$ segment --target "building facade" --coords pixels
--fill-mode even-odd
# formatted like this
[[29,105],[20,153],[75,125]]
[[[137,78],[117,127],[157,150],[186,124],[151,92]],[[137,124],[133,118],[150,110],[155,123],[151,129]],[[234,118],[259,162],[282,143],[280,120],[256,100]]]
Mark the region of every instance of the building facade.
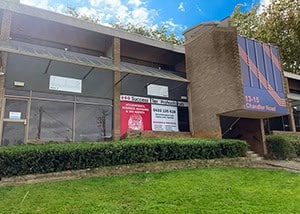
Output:
[[[199,25],[185,32],[186,42],[185,46],[178,46],[146,38],[140,35],[87,22],[63,15],[27,6],[14,2],[3,0],[0,4],[0,48],[1,56],[0,89],[1,93],[0,102],[1,109],[0,128],[1,145],[13,145],[36,141],[100,141],[118,139],[129,130],[163,133],[184,132],[196,137],[233,137],[247,140],[253,149],[261,153],[265,153],[264,136],[265,130],[270,131],[278,119],[287,121],[290,131],[299,130],[299,77],[287,73],[283,79],[277,47],[266,45],[238,36],[235,29],[227,26],[225,21]],[[272,54],[261,56],[266,58],[263,73],[260,77],[253,68],[260,63],[258,54]],[[258,46],[263,52],[252,53],[254,49],[247,45]],[[272,72],[273,78],[260,78]],[[286,98],[292,101],[286,104]]]

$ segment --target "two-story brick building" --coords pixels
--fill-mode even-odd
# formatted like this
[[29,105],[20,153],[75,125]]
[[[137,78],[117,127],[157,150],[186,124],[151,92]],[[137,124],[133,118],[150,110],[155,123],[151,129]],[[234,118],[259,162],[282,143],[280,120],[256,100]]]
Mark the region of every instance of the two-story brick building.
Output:
[[[129,130],[149,131],[157,135],[164,133],[182,133],[196,137],[233,137],[247,140],[253,149],[262,154],[266,151],[264,141],[264,126],[272,130],[273,123],[279,124],[275,118],[287,119],[289,130],[295,130],[299,125],[299,107],[298,86],[299,76],[289,74],[285,75],[288,80],[284,81],[281,69],[278,51],[276,47],[238,36],[236,30],[228,25],[228,21],[199,24],[185,32],[186,42],[184,46],[171,44],[154,40],[135,34],[76,19],[71,17],[5,0],[0,2],[0,48],[1,56],[0,89],[1,93],[0,102],[1,109],[0,130],[1,145],[23,144],[32,141],[100,141],[119,138]],[[286,104],[286,95],[292,102]],[[287,130],[285,121],[282,126]],[[288,92],[288,82],[291,86]]]

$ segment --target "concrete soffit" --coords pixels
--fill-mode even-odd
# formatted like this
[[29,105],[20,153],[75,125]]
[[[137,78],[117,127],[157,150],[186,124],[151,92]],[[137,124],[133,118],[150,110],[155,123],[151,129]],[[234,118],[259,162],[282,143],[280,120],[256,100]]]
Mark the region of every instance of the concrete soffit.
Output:
[[300,94],[292,93],[288,93],[287,96],[289,99],[297,101],[300,101]]
[[13,12],[47,20],[79,28],[111,36],[147,45],[172,51],[184,54],[186,49],[181,45],[175,45],[165,42],[163,42],[148,38],[138,34],[126,32],[126,31],[105,26],[88,22],[75,18],[60,14],[50,11],[29,6],[17,3],[12,2],[7,0],[0,0],[0,9],[9,10]]
[[288,72],[284,72],[284,76],[290,79],[299,80],[300,80],[300,75]]

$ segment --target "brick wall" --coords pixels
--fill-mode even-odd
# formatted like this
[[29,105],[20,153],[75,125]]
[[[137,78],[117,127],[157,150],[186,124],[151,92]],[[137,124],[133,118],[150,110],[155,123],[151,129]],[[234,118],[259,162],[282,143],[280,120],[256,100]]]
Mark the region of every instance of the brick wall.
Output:
[[192,37],[185,45],[186,51],[186,65],[187,77],[191,82],[189,86],[190,104],[191,124],[193,135],[197,137],[221,137],[221,129],[218,115],[225,112],[243,109],[244,101],[243,89],[237,41],[237,31],[233,28],[216,27],[212,28],[210,26],[208,30],[204,30],[197,36]]

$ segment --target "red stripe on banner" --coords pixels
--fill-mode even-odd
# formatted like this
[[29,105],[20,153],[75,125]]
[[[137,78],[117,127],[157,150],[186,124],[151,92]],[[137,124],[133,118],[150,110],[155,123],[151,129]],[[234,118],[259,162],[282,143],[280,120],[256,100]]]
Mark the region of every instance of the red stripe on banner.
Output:
[[[256,66],[253,62],[248,56],[244,50],[239,46],[239,49],[240,55],[245,62],[249,67],[251,72],[258,78],[260,78],[260,80],[262,84],[266,89],[268,92],[277,103],[280,106],[285,107],[286,105],[286,101],[279,96],[268,82],[263,75]],[[268,89],[269,87],[269,91]]]
[[269,46],[268,46],[264,44],[263,43],[263,48],[265,52],[270,58],[275,65],[279,70],[280,72],[281,70],[281,65],[278,58],[276,58],[278,57],[274,55]]
[[[267,89],[268,85],[270,89],[271,90],[267,90],[269,93],[280,106],[285,106],[286,104],[284,99],[280,98],[273,88],[272,88],[264,77],[265,76],[261,76],[261,82],[263,86]],[[250,68],[251,72],[254,73],[255,76],[258,77],[258,73],[260,73],[260,72],[255,65],[249,58],[246,53],[242,50],[240,50],[241,56],[246,63],[247,63]],[[248,59],[248,64],[247,62]]]

